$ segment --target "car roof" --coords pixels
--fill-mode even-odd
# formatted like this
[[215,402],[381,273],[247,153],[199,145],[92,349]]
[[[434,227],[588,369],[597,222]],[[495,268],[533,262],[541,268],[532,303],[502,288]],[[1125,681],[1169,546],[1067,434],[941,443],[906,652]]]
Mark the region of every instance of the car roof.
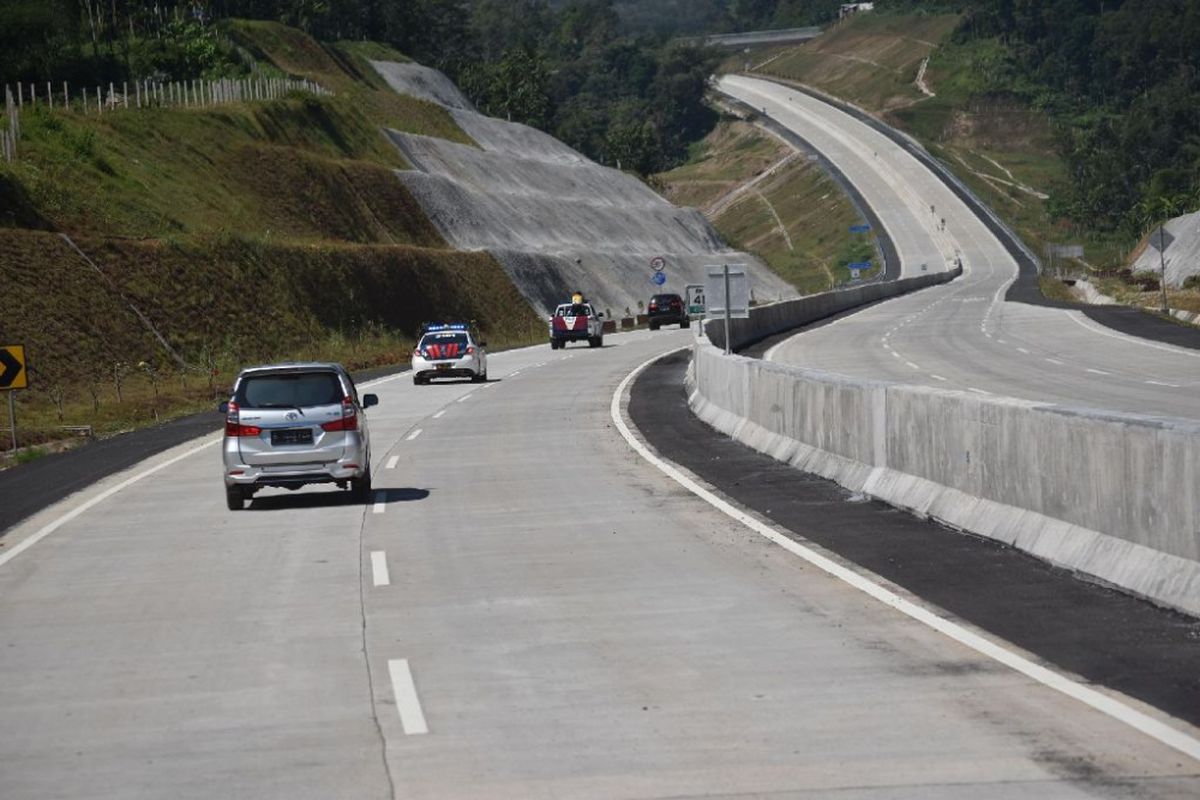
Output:
[[243,368],[238,375],[242,376],[258,372],[293,372],[316,371],[331,371],[348,374],[344,367],[340,364],[335,362],[277,362],[279,363],[257,365]]

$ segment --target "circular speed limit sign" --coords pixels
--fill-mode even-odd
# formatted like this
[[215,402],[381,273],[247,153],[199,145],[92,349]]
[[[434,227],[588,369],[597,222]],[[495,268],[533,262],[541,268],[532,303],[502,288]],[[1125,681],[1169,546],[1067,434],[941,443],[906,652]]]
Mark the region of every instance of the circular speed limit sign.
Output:
[[656,272],[663,271],[666,265],[665,259],[660,256],[652,259],[650,263],[651,268]]

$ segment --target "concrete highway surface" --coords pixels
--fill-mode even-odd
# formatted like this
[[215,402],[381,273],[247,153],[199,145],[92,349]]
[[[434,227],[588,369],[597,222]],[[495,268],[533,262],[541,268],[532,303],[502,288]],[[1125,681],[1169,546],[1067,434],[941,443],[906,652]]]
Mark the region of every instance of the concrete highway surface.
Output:
[[[985,655],[923,622],[864,592],[871,575],[831,575],[691,492],[632,448],[613,394],[637,365],[689,342],[694,331],[611,335],[603,349],[540,347],[491,355],[491,383],[415,386],[403,375],[372,384],[382,403],[370,411],[376,496],[364,506],[329,488],[263,492],[241,513],[224,509],[216,436],[176,447],[30,518],[0,539],[0,793],[6,800],[58,798],[514,798],[971,798],[1195,797],[1200,794],[1200,761],[1126,724],[1131,701],[1108,695],[1114,707],[1099,711],[1046,684],[1001,663],[1008,646]],[[1193,731],[1171,723],[1190,747],[1200,748]]]
[[1200,418],[1200,351],[1132,337],[1100,325],[1080,312],[1004,301],[1005,292],[1018,275],[1017,263],[977,216],[925,166],[884,135],[846,113],[807,94],[765,80],[727,75],[718,82],[721,91],[760,110],[801,136],[842,171],[877,214],[900,254],[903,276],[945,269],[961,257],[965,274],[954,282],[897,298],[795,336],[767,353],[769,360],[854,376],[1026,399],[1032,401],[1159,416]]

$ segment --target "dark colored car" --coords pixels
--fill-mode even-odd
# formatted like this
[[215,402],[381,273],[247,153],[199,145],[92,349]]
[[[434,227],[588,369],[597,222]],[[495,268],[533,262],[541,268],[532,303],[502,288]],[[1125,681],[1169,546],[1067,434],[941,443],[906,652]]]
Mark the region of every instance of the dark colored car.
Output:
[[690,328],[690,318],[683,300],[679,294],[655,294],[648,303],[647,314],[650,330],[656,330],[664,324],[679,324],[681,328]]

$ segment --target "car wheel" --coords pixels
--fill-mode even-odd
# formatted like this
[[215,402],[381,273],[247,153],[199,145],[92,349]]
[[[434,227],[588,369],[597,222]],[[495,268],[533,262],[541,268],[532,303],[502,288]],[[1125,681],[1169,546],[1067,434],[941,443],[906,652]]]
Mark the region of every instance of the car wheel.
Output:
[[599,337],[590,337],[588,340],[589,347],[595,348],[600,346],[601,341]]
[[243,510],[247,495],[241,486],[236,485],[225,487],[226,500],[228,509],[234,511]]
[[690,328],[690,319],[684,319],[680,324],[681,329]]
[[648,324],[651,331],[655,331],[659,329],[659,324],[656,322],[652,322]]
[[472,383],[481,383],[486,381],[486,375],[481,373],[473,373],[470,379]]

